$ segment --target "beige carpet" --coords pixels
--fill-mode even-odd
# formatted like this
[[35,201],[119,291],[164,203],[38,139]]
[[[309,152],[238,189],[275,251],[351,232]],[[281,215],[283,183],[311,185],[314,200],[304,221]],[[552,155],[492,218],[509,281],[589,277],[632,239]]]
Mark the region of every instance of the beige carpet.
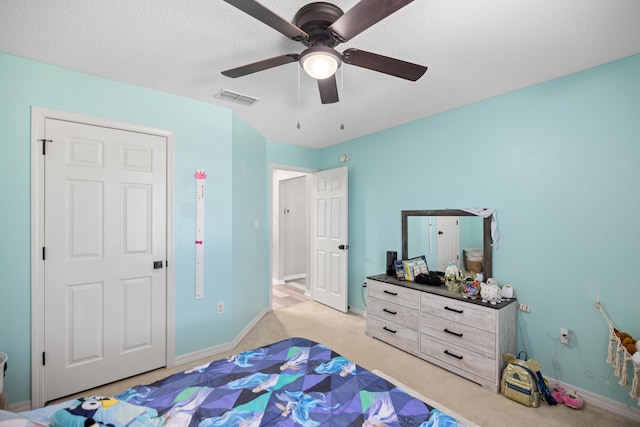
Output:
[[[457,413],[480,426],[494,427],[535,427],[594,426],[637,427],[637,423],[601,409],[586,405],[582,410],[573,410],[563,405],[549,406],[543,402],[539,408],[529,408],[512,401],[499,394],[495,394],[463,378],[365,335],[365,318],[354,314],[344,314],[317,303],[310,301],[267,313],[233,351],[223,353],[209,360],[261,346],[283,339],[296,336],[303,337],[322,343],[367,369],[380,371],[407,387]],[[186,369],[187,365],[170,369],[161,369],[145,374],[82,393],[82,395],[92,394],[111,395],[121,392],[134,385],[149,383],[175,372]],[[196,366],[204,361],[199,361],[188,366]]]

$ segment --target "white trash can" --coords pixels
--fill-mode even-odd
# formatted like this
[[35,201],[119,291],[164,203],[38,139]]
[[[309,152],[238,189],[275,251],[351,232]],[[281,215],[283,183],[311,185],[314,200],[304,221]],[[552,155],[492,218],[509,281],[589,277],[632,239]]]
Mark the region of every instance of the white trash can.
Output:
[[3,389],[3,381],[5,373],[7,360],[8,360],[8,356],[5,354],[0,352],[0,393],[2,393]]

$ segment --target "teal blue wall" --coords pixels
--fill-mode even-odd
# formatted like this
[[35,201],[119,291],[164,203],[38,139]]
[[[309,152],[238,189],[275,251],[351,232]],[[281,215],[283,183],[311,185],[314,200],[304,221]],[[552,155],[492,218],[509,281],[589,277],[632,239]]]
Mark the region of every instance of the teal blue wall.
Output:
[[[320,168],[337,167],[340,153],[349,153],[349,305],[364,310],[360,287],[366,276],[384,272],[386,250],[401,250],[401,210],[483,207],[497,208],[500,239],[494,251],[494,276],[502,283],[511,283],[520,302],[531,305],[531,313],[518,312],[518,349],[541,361],[544,374],[637,408],[628,395],[629,387],[619,387],[607,359],[608,325],[593,304],[599,298],[618,327],[640,339],[640,328],[637,299],[639,282],[634,271],[640,263],[640,222],[636,220],[640,207],[640,54],[622,60],[324,149]],[[574,329],[575,346],[569,347],[558,345],[560,327]],[[554,358],[560,366],[554,370]]]
[[233,339],[264,309],[269,306],[269,281],[265,282],[269,276],[267,246],[269,226],[265,193],[268,193],[269,183],[265,180],[266,170],[266,148],[265,139],[241,119],[235,116],[233,124],[233,166],[232,170],[233,188],[233,254],[231,267],[233,271],[233,280],[232,295],[234,304],[233,317]]
[[[267,140],[267,164],[271,167],[285,167],[290,166],[298,168],[304,168],[313,170],[317,170],[319,166],[321,157],[321,151],[305,147],[288,144]],[[271,173],[268,169],[266,173]]]

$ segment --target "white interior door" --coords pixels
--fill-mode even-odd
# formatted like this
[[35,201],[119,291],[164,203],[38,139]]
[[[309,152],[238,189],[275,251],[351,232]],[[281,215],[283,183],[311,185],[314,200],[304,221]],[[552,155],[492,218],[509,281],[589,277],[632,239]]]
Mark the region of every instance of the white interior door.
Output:
[[440,216],[435,217],[436,221],[437,238],[436,239],[437,245],[438,271],[444,271],[450,261],[454,261],[459,269],[460,268],[459,225],[458,217]]
[[166,137],[46,118],[45,126],[46,152],[45,160],[44,233],[45,252],[44,271],[44,402],[160,367],[166,365],[166,275],[165,271],[167,214],[166,197]]
[[312,246],[311,267],[311,287],[313,299],[324,304],[343,312],[348,312],[348,284],[347,280],[348,266],[348,171],[347,166],[314,173],[311,197],[312,201],[311,242]]

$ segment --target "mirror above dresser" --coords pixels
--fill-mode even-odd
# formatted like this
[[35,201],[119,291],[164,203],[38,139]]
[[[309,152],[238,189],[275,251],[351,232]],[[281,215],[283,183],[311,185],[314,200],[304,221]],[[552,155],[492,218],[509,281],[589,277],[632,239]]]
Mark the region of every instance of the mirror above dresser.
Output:
[[492,255],[491,216],[483,217],[464,210],[448,209],[444,210],[402,210],[402,259],[408,259],[416,256],[425,255],[431,260],[428,264],[430,269],[444,271],[443,260],[450,261],[456,261],[459,268],[477,272],[483,271],[485,278],[492,277]]

